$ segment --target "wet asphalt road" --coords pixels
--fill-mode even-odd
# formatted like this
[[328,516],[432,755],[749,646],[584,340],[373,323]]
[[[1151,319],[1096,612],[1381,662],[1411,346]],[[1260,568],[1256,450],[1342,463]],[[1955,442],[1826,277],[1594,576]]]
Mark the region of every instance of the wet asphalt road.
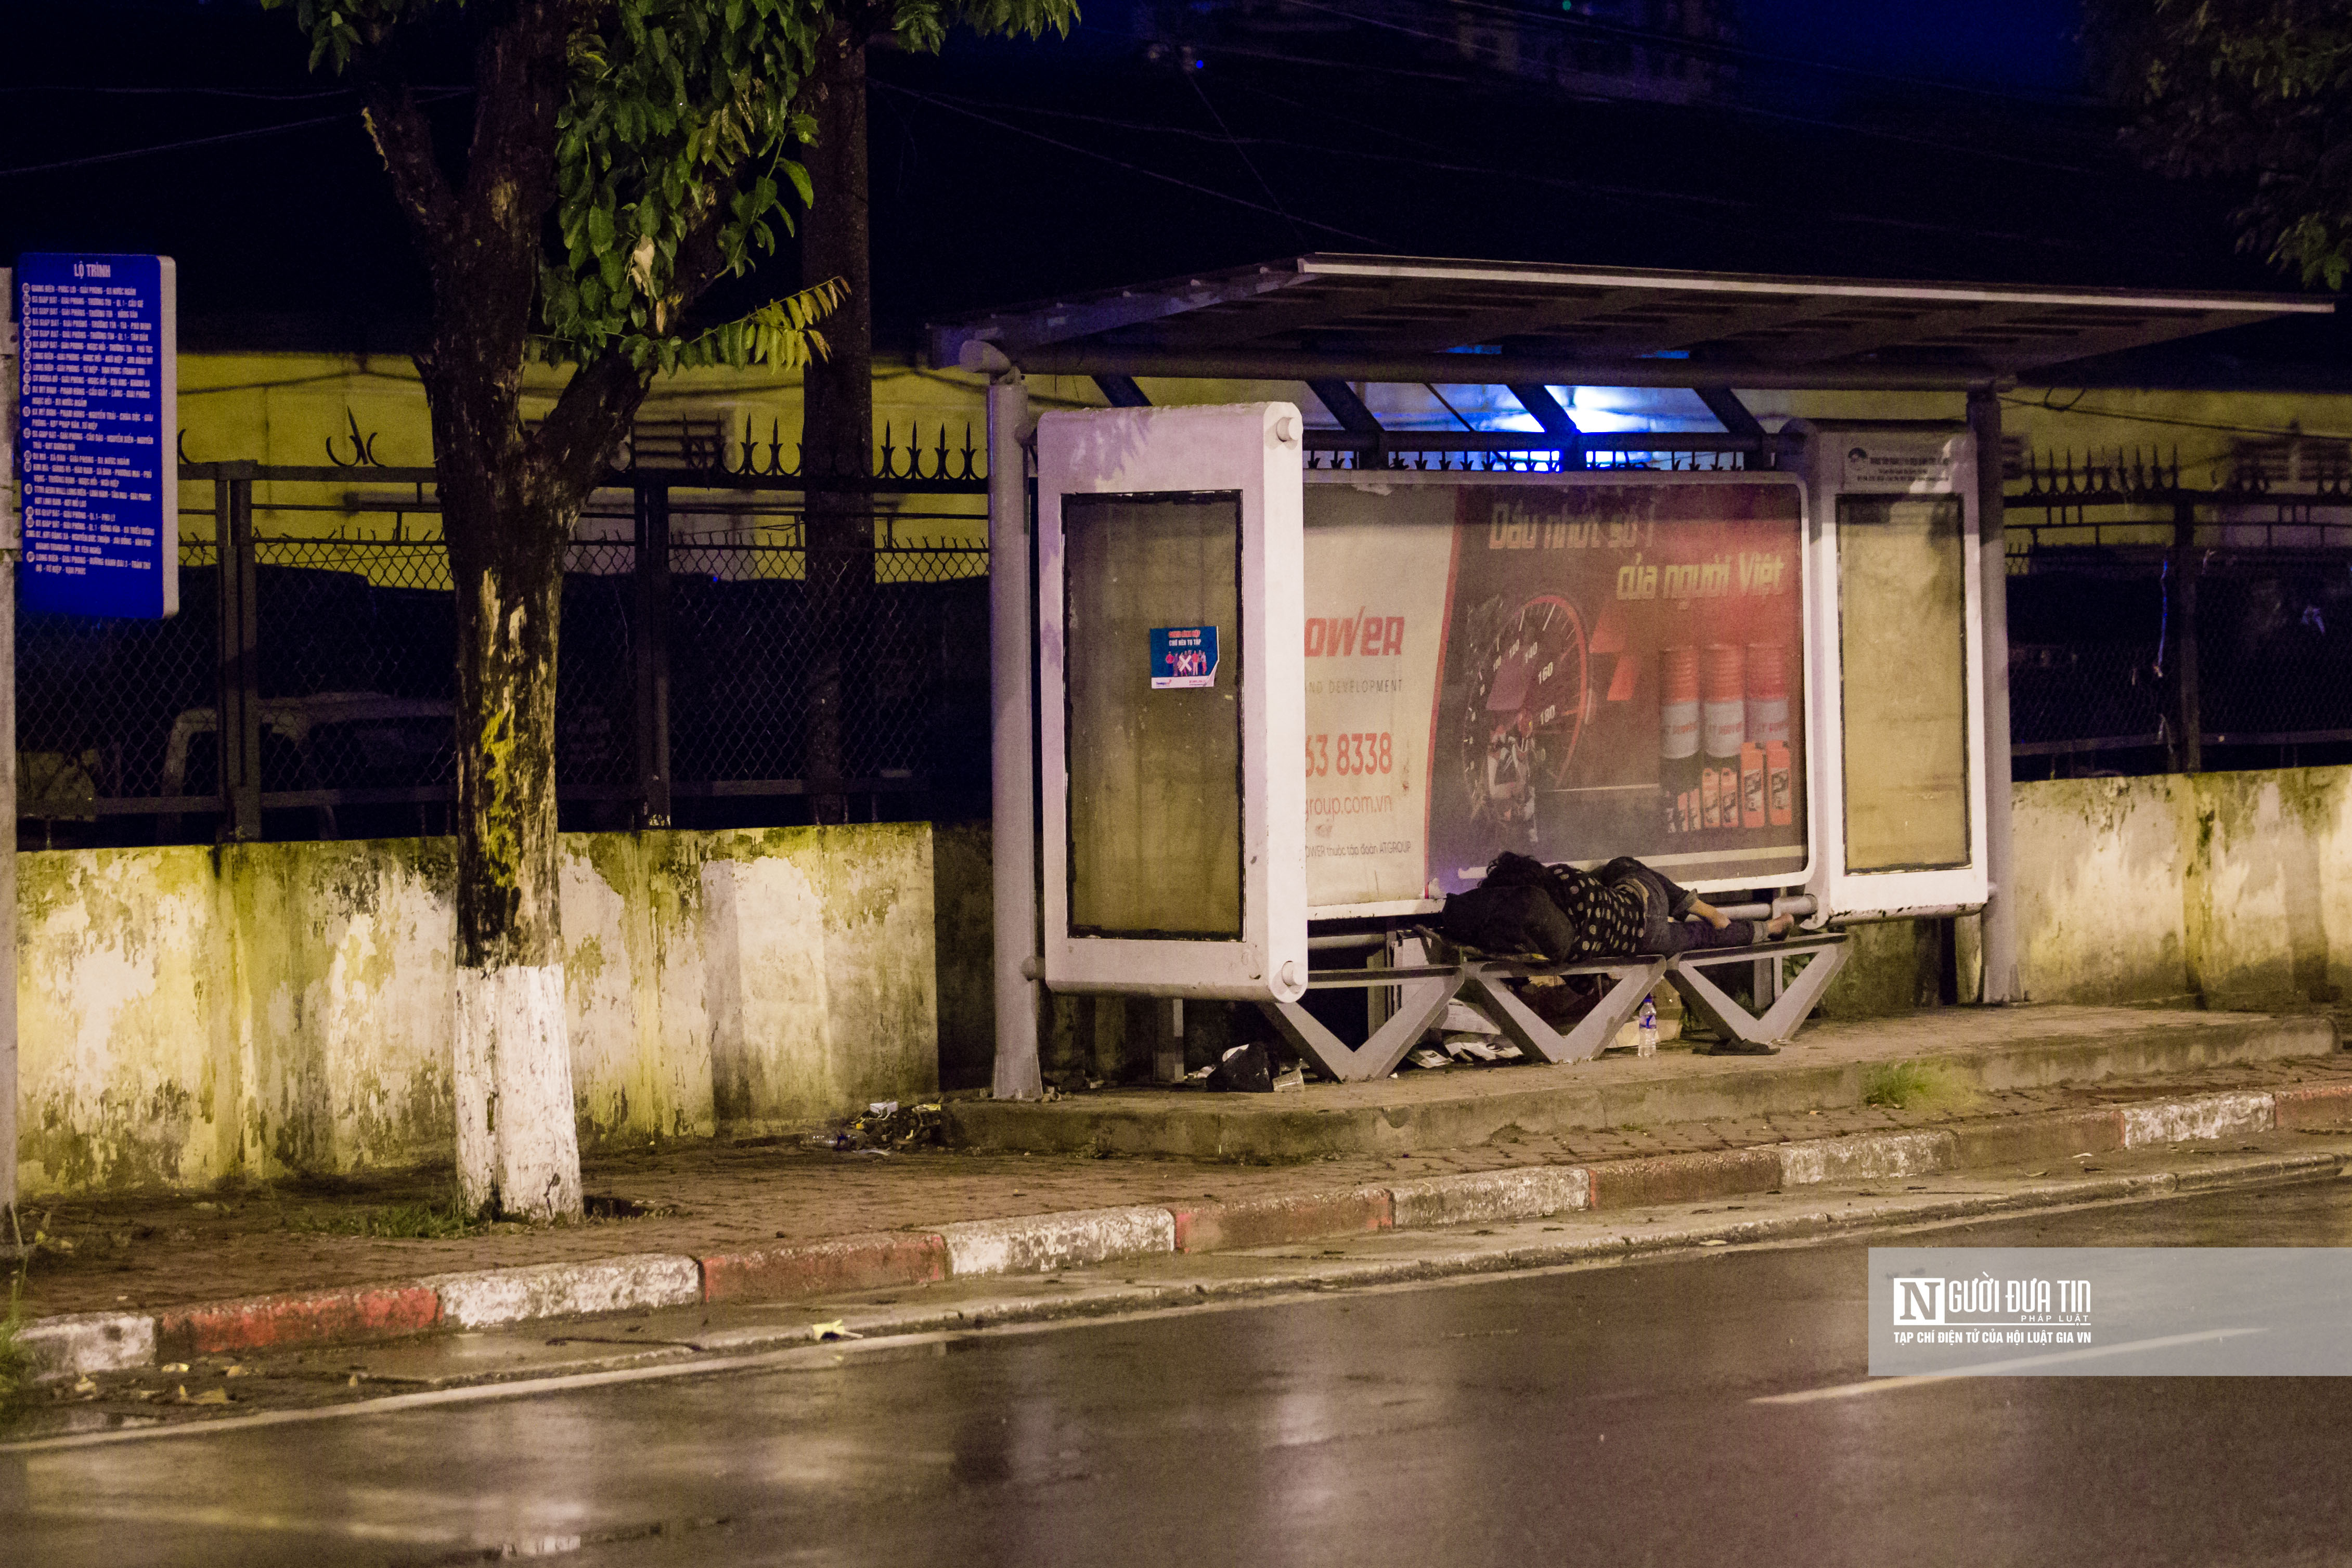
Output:
[[[852,1347],[791,1369],[664,1380],[0,1458],[0,1563],[30,1564],[437,1563],[549,1552],[581,1563],[2312,1563],[2352,1556],[2352,1384],[2339,1380],[2009,1379],[1941,1383],[1790,1406],[1752,1404],[1756,1396],[1853,1383],[1867,1374],[1865,1239],[1830,1245],[1703,1254],[1623,1267],[1347,1293],[1312,1301]],[[1956,1227],[1906,1240],[1921,1245],[2339,1245],[2352,1242],[2352,1191],[2336,1183]]]

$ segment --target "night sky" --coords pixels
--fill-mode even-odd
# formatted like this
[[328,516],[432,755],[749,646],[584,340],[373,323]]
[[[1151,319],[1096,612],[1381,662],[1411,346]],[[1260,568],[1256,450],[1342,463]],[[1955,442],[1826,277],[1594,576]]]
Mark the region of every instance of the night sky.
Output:
[[[2134,167],[2116,146],[2117,113],[2087,95],[2075,6],[2038,0],[1920,6],[1843,0],[1733,0],[1731,40],[1685,53],[1703,89],[1680,104],[1464,53],[1458,26],[1486,16],[1515,19],[1524,47],[1584,60],[1640,10],[1628,0],[1576,0],[1581,18],[1507,0],[1301,0],[1286,5],[1104,0],[1068,42],[1007,44],[955,37],[942,57],[877,57],[871,125],[879,345],[911,351],[925,319],[1027,298],[1322,249],[1857,276],[2271,288],[2291,286],[2232,244],[2224,193],[2166,183]],[[424,306],[423,283],[349,98],[308,71],[289,17],[243,3],[0,3],[0,255],[41,248],[161,250],[178,256],[189,345],[399,348]],[[726,312],[799,281],[789,252],[709,305]],[[461,126],[468,101],[460,89],[438,111]]]
[[1739,7],[1743,31],[1749,44],[1774,53],[1857,68],[2026,93],[2073,94],[2085,90],[2077,34],[2083,23],[2079,5],[2043,0],[1987,0],[1972,5],[1906,5],[1857,0],[1748,0]]

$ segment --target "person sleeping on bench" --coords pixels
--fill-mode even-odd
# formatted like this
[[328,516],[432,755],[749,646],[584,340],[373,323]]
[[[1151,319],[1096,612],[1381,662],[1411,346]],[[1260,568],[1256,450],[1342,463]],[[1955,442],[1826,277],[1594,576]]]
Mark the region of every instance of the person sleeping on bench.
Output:
[[1634,858],[1622,856],[1604,864],[1593,875],[1621,899],[1630,891],[1643,902],[1643,936],[1633,951],[1642,955],[1669,956],[1696,948],[1736,947],[1784,939],[1796,923],[1792,915],[1781,914],[1761,922],[1731,917]]
[[1493,954],[1534,953],[1553,963],[1576,963],[1625,956],[1671,956],[1698,948],[1739,947],[1786,937],[1795,921],[1784,914],[1764,922],[1733,919],[1634,858],[1620,857],[1590,873],[1564,864],[1549,865],[1508,851],[1495,858],[1479,887],[1448,897],[1440,923],[1448,940]]

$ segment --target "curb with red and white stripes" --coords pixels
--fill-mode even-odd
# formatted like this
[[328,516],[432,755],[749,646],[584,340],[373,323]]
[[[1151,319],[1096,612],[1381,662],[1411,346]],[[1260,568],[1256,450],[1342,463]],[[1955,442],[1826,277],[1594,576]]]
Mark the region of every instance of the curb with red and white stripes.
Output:
[[809,1297],[992,1275],[1046,1272],[1122,1259],[1282,1245],[1353,1234],[1545,1218],[1555,1214],[1685,1202],[1839,1181],[1901,1178],[2048,1158],[2063,1158],[2352,1122],[2352,1084],[2210,1095],[2000,1120],[1950,1129],[1877,1134],[1581,1165],[1526,1166],[1231,1203],[1099,1208],[944,1225],[930,1232],[886,1232],[709,1257],[641,1253],[590,1261],[442,1274],[404,1282],[272,1295],[138,1313],[78,1313],[34,1320],[19,1332],[37,1382],[138,1369],[165,1360],[375,1341],[604,1312]]

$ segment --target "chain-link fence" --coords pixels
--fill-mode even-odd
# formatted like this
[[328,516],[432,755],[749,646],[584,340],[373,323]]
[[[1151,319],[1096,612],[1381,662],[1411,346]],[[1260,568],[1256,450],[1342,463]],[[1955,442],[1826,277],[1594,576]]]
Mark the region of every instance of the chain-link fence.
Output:
[[[734,489],[619,475],[631,487],[598,492],[564,562],[555,744],[560,807],[567,826],[751,825],[807,821],[814,810],[866,816],[985,810],[988,683],[984,480],[905,496],[882,485],[829,504],[834,542],[810,565],[803,496],[771,481]],[[443,831],[455,784],[455,609],[448,560],[425,475],[265,468],[219,480],[209,505],[183,511],[180,614],[158,622],[18,613],[19,808],[29,844],[208,841],[219,836],[339,836]],[[412,492],[355,489],[405,478]]]
[[2178,706],[2172,689],[2174,673],[2165,666],[2166,612],[2159,577],[2135,565],[2036,554],[2022,576],[2013,557],[2009,585],[2010,695],[2012,744],[2020,756],[2105,753],[2139,748],[2163,749],[2171,737],[2168,716]]
[[216,552],[209,538],[184,541],[179,551],[183,612],[170,620],[135,622],[17,612],[19,797],[22,814],[91,819],[95,800],[155,800],[217,793],[217,770],[210,737],[217,670]]
[[[819,800],[860,815],[984,811],[989,749],[985,481],[945,445],[862,479],[798,486],[788,474],[618,474],[591,506],[565,560],[556,747],[560,802],[568,827],[805,821]],[[180,614],[155,623],[17,614],[19,809],[31,843],[139,842],[442,831],[454,785],[454,603],[429,471],[215,468],[184,473]],[[2017,775],[2158,771],[2352,760],[2352,494],[2329,479],[2284,494],[2257,473],[2190,490],[2175,468],[2120,463],[2101,467],[2029,465],[2009,497],[2011,708]],[[1516,468],[1536,455],[1431,450],[1379,462]],[[1746,453],[1624,454],[1599,461],[1730,466]],[[1363,453],[1318,451],[1318,465],[1364,463]],[[824,518],[811,550],[811,491]]]
[[2011,726],[2018,776],[2183,771],[2352,760],[2352,501],[2336,484],[2283,493],[2252,470],[2217,475],[2212,488],[2185,488],[2178,466],[2125,458],[2100,465],[2032,464],[2010,496],[2008,519]]
[[2292,746],[2352,742],[2352,551],[2329,559],[2216,560],[2200,587],[2201,711],[2206,747]]
[[725,716],[722,721],[688,725],[673,718],[673,759],[680,791],[734,795],[763,780],[799,779],[822,739],[812,736],[811,675],[837,670],[836,751],[840,774],[884,789],[964,773],[987,755],[988,643],[985,549],[903,548],[818,554],[814,568],[801,547],[680,539],[673,543],[671,683],[674,715]]

